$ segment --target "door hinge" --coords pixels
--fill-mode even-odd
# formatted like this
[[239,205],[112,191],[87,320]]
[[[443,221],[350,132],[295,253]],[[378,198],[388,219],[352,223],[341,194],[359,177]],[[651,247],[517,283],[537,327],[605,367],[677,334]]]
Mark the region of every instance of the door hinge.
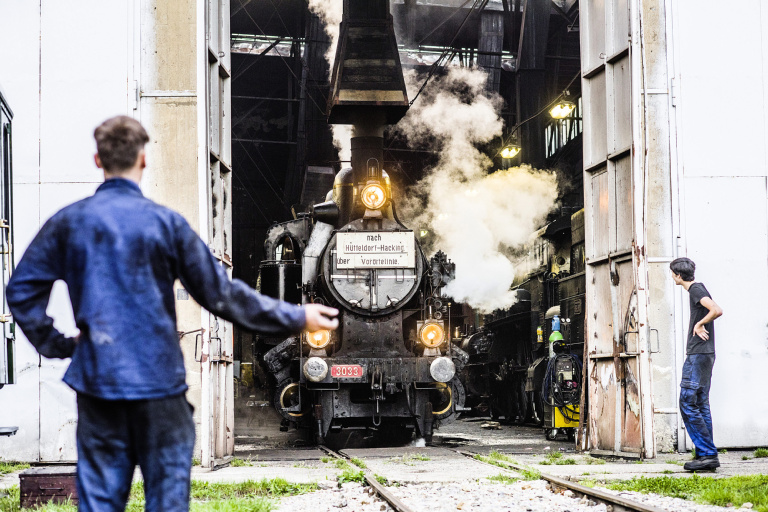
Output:
[[677,102],[678,88],[677,81],[675,77],[672,77],[671,82],[671,104],[674,108],[675,107],[677,106]]
[[140,93],[138,81],[137,80],[133,80],[133,110],[138,110],[139,106],[139,97]]

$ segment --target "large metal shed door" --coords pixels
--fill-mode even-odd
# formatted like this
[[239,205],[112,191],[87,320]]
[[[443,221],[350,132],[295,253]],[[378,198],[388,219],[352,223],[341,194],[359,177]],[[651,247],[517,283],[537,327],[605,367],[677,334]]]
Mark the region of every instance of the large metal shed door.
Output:
[[[232,270],[231,149],[231,95],[230,0],[205,0],[205,36],[204,60],[197,63],[205,67],[206,120],[199,120],[207,125],[207,155],[202,164],[208,179],[201,182],[208,190],[208,215],[204,220],[208,226],[209,247],[231,275]],[[225,462],[234,454],[233,328],[231,324],[203,311],[203,326],[208,325],[206,354],[202,359],[201,433],[202,465],[212,468]]]
[[628,0],[585,0],[581,4],[582,85],[584,112],[584,166],[587,296],[587,316],[585,336],[585,362],[587,414],[586,430],[589,447],[594,451],[629,456],[653,456],[653,442],[646,446],[642,411],[649,410],[642,397],[649,391],[641,388],[650,385],[649,379],[640,379],[647,366],[647,354],[643,347],[646,340],[645,273],[642,250],[642,214],[636,212],[637,196],[643,192],[634,184],[636,173],[633,163],[638,148],[633,147],[632,126],[632,75],[630,39],[630,14]]

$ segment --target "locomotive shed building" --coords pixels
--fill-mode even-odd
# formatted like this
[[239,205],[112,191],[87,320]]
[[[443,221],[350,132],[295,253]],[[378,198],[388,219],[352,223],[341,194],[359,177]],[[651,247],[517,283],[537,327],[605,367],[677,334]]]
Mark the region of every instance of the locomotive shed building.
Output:
[[[718,355],[711,398],[716,444],[724,448],[768,445],[768,404],[759,398],[768,345],[768,314],[760,293],[768,284],[768,41],[762,37],[768,13],[759,0],[750,0],[730,9],[711,1],[603,0],[394,0],[391,4],[403,68],[427,72],[435,58],[450,48],[452,66],[476,66],[488,71],[487,90],[504,98],[501,115],[509,129],[527,119],[517,132],[521,153],[512,163],[559,170],[563,210],[585,209],[587,294],[585,376],[588,393],[581,447],[608,453],[647,457],[689,447],[677,408],[677,392],[685,350],[687,299],[668,277],[668,263],[677,256],[690,256],[726,315],[718,321]],[[291,219],[291,209],[321,201],[341,164],[327,122],[329,66],[325,58],[330,42],[320,18],[302,1],[225,0],[28,2],[19,0],[0,5],[0,84],[5,102],[0,162],[9,172],[2,173],[3,251],[17,260],[40,227],[59,207],[92,194],[101,178],[91,161],[93,127],[109,115],[128,114],[142,121],[152,137],[143,187],[146,196],[182,212],[232,274],[255,286],[265,233],[273,222]],[[181,340],[198,430],[197,457],[210,468],[233,454],[236,437],[288,440],[263,388],[265,376],[255,363],[253,336],[203,311],[180,287],[176,294]],[[0,437],[0,459],[43,462],[75,460],[75,396],[60,380],[68,362],[42,359],[3,315],[4,340],[0,349],[0,426],[18,426],[16,436]],[[436,156],[389,136],[384,166],[399,191],[416,182]],[[536,114],[577,77],[567,90],[580,107],[566,122]],[[61,330],[75,329],[65,287],[55,286],[50,309]]]

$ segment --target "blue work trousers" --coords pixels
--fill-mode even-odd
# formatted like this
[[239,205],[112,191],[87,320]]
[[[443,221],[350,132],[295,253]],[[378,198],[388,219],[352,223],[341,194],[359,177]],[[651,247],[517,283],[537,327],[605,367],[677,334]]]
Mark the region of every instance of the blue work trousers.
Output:
[[78,452],[77,483],[79,498],[79,512],[124,512],[136,465],[140,466],[143,477],[147,512],[185,512],[189,510],[190,475],[195,436],[192,408],[183,394],[174,397],[151,400],[102,400],[78,393],[77,448]]
[[709,394],[711,383],[712,371],[715,360],[715,354],[689,354],[683,366],[679,404],[681,413],[686,429],[696,448],[696,456],[716,456],[718,452],[713,440],[713,431],[709,400]]

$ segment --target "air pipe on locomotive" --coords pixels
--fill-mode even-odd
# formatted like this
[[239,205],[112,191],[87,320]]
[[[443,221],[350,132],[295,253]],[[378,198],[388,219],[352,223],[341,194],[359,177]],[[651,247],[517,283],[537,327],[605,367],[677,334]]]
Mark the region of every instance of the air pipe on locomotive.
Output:
[[391,184],[383,165],[383,132],[386,125],[395,123],[406,114],[408,103],[388,0],[344,0],[344,13],[333,72],[329,105],[329,124],[352,124],[351,167],[339,171],[327,201],[313,206],[294,220],[274,225],[267,234],[265,246],[267,260],[260,267],[261,291],[294,302],[322,302],[340,308],[340,328],[335,332],[321,331],[283,340],[263,355],[275,383],[274,404],[286,423],[313,429],[317,443],[323,442],[329,432],[350,428],[375,429],[397,442],[409,439],[414,430],[429,442],[436,427],[453,419],[464,405],[464,389],[457,375],[467,360],[467,354],[450,343],[450,320],[441,289],[455,276],[455,266],[441,251],[428,260],[413,233],[398,218]]

